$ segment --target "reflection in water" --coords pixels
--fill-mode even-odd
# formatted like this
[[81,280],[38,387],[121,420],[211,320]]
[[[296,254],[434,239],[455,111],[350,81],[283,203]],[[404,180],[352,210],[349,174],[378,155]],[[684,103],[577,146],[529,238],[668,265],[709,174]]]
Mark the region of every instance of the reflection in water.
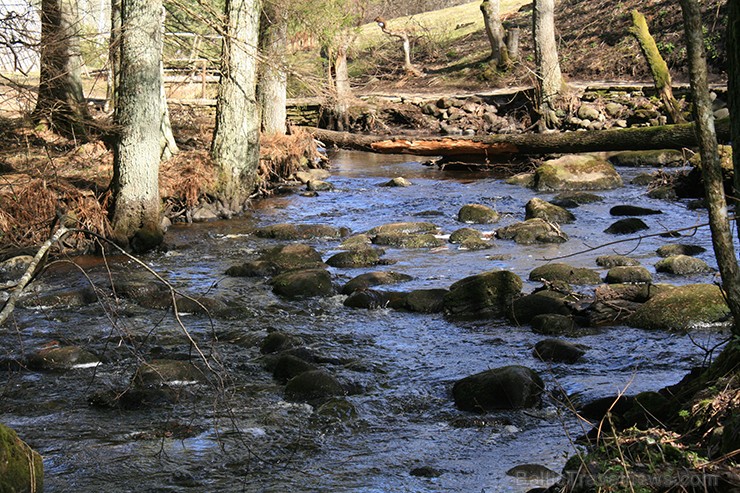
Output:
[[[538,484],[506,476],[505,471],[518,464],[537,463],[558,471],[573,448],[569,440],[585,431],[571,413],[548,400],[542,409],[477,416],[455,410],[449,392],[454,380],[496,366],[521,363],[539,371],[553,392],[584,400],[611,395],[629,386],[629,394],[677,382],[686,370],[702,361],[703,354],[686,336],[616,327],[577,340],[590,347],[587,356],[574,365],[549,365],[533,359],[531,349],[541,336],[501,321],[453,323],[438,315],[421,315],[383,309],[370,311],[345,309],[342,296],[302,301],[277,299],[266,279],[225,277],[227,267],[255,258],[261,249],[277,243],[250,235],[255,226],[286,222],[326,224],[349,227],[355,233],[392,221],[432,221],[447,235],[463,226],[455,220],[458,209],[469,202],[494,206],[503,216],[501,226],[523,219],[524,205],[534,193],[485,175],[453,174],[420,165],[409,157],[340,152],[333,156],[333,192],[321,192],[317,197],[283,196],[259,202],[248,217],[226,222],[174,226],[166,237],[172,248],[144,260],[184,292],[211,297],[242,308],[236,315],[210,320],[194,313],[181,320],[219,375],[210,375],[211,383],[184,391],[176,402],[163,402],[137,409],[106,409],[88,405],[94,393],[125,391],[141,359],[197,359],[197,352],[172,315],[113,299],[67,309],[17,309],[14,327],[0,335],[3,362],[16,360],[52,339],[84,347],[103,358],[103,366],[64,373],[32,372],[7,363],[0,402],[3,423],[13,427],[45,456],[47,491],[378,491],[526,491]],[[603,232],[613,221],[608,208],[621,202],[663,210],[664,214],[645,218],[653,233],[703,220],[680,204],[646,199],[644,188],[630,186],[600,194],[607,200],[573,209],[578,221],[562,228],[572,238],[566,244],[524,247],[496,239],[487,251],[459,251],[454,244],[431,251],[387,249],[388,268],[415,278],[397,289],[446,287],[465,276],[491,269],[509,269],[524,278],[545,259],[570,254],[615,239]],[[340,419],[305,404],[287,403],[282,388],[264,367],[268,359],[259,352],[260,341],[273,329],[297,335],[322,366],[353,390],[347,400],[356,410],[356,418]],[[596,254],[629,253],[652,271],[657,282],[710,282],[711,276],[677,280],[654,273],[655,250],[669,240],[655,237],[569,258],[571,264],[593,268]],[[83,264],[98,285],[107,287],[109,267],[114,277],[151,278],[124,259],[109,259],[110,267],[95,259]],[[45,287],[82,286],[87,282],[77,269],[59,266],[38,282]],[[337,285],[370,269],[331,269]],[[338,241],[318,240],[311,242],[326,258],[338,250]],[[404,176],[414,184],[406,189],[377,186],[395,176]],[[710,249],[709,231],[700,230],[690,241]],[[441,473],[436,477],[415,477],[409,472],[424,466]],[[709,330],[699,336],[709,344],[718,337]],[[633,170],[621,170],[627,183]],[[714,265],[710,252],[700,257]],[[490,232],[497,224],[479,228]],[[537,286],[527,281],[525,291]]]

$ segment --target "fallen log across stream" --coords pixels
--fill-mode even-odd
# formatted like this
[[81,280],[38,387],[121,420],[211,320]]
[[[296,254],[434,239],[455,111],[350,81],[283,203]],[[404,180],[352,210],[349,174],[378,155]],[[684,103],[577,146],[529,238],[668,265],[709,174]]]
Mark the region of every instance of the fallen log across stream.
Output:
[[[610,151],[672,149],[692,148],[698,145],[693,123],[662,126],[588,131],[580,131],[538,134],[531,133],[519,134],[498,134],[466,137],[402,136],[392,137],[339,132],[316,128],[306,128],[325,145],[385,154],[410,154],[424,156],[442,156],[447,158],[498,161],[518,155],[529,155]],[[717,136],[720,143],[730,141],[729,118],[715,121]]]

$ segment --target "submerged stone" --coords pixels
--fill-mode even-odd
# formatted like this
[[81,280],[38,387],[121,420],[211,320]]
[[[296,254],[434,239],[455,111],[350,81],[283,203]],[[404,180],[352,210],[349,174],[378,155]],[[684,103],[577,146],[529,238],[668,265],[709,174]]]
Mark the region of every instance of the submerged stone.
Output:
[[309,402],[324,402],[328,400],[332,397],[346,395],[346,391],[339,381],[325,370],[320,369],[311,371],[304,372],[294,377],[288,381],[285,390],[285,398],[290,401]]
[[610,208],[610,214],[613,216],[642,216],[649,215],[662,214],[662,211],[653,209],[645,208],[637,206],[629,205],[618,205]]
[[678,255],[694,256],[706,252],[706,248],[697,245],[685,244],[668,244],[660,247],[656,252],[659,257],[668,257]]
[[373,266],[378,264],[380,260],[380,253],[378,250],[371,248],[364,248],[336,253],[326,261],[327,265],[337,268],[356,268]]
[[348,228],[339,228],[331,226],[318,224],[298,224],[282,223],[258,228],[254,234],[261,238],[275,239],[285,241],[290,241],[308,239],[318,239],[322,238],[333,239],[338,239],[348,236],[349,232]]
[[352,279],[343,286],[341,293],[348,295],[355,291],[362,289],[366,289],[373,286],[395,284],[409,281],[413,279],[413,277],[406,274],[390,271],[392,272],[370,272],[359,275]]
[[533,356],[543,361],[547,361],[569,363],[574,363],[586,353],[587,346],[576,344],[558,339],[545,339],[537,343],[533,350]]
[[53,346],[40,349],[38,352],[29,357],[28,364],[31,369],[58,371],[95,367],[101,363],[99,358],[88,351],[76,346]]
[[650,229],[641,219],[631,217],[616,221],[603,232],[618,235],[634,234],[639,231]]

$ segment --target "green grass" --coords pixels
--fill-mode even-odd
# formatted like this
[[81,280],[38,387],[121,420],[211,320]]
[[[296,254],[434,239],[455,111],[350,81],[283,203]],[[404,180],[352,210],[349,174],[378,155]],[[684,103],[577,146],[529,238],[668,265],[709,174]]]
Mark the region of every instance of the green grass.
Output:
[[[484,29],[483,17],[480,11],[480,0],[465,4],[440,10],[386,20],[389,30],[405,30],[409,33],[419,36],[427,36],[434,39],[444,39],[448,42],[453,43]],[[364,50],[385,42],[387,37],[374,22],[359,27],[359,35],[354,47],[360,50]],[[522,6],[531,2],[527,0],[501,0],[501,16],[515,12]]]

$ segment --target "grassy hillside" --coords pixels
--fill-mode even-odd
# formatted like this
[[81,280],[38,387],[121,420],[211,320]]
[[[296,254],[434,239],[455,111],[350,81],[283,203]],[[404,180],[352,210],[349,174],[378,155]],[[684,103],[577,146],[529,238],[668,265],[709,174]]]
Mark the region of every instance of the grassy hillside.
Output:
[[[350,72],[358,91],[369,92],[393,90],[414,91],[440,91],[446,88],[493,89],[502,87],[528,85],[532,83],[533,54],[531,36],[531,3],[520,0],[503,0],[501,9],[506,27],[520,27],[520,63],[509,72],[501,73],[490,67],[485,59],[490,51],[477,1],[451,8],[388,20],[388,26],[394,30],[406,29],[412,39],[412,61],[427,74],[421,78],[408,78],[402,72],[402,55],[399,41],[383,34],[375,22],[361,27],[351,58]],[[676,81],[685,81],[687,77],[681,12],[677,2],[670,0],[657,0],[650,2],[635,0],[562,0],[556,3],[556,24],[562,68],[569,80],[650,81],[650,75],[636,41],[626,32],[631,22],[630,12],[636,8],[645,15],[658,45],[667,61]],[[721,0],[704,1],[705,42],[713,82],[725,80],[724,32],[726,3]]]

